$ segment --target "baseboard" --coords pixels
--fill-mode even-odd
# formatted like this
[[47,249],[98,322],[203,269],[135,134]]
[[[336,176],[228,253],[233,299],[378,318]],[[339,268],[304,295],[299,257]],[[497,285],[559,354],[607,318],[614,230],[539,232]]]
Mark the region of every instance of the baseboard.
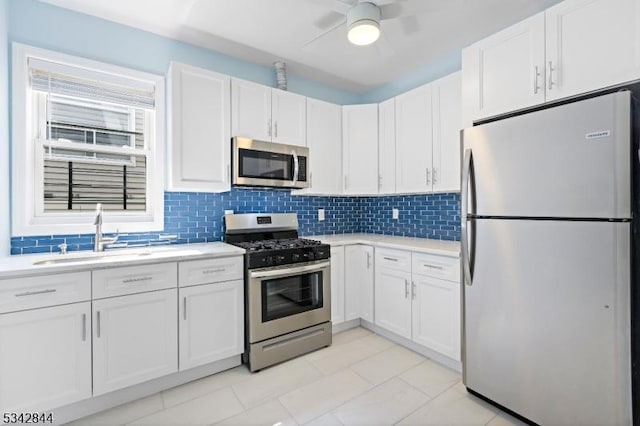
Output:
[[241,365],[241,356],[237,355],[216,362],[175,373],[103,395],[98,396],[59,408],[52,411],[55,424],[63,424],[151,395],[222,371]]
[[426,357],[448,368],[460,373],[462,372],[462,364],[460,361],[454,360],[437,352],[416,343],[411,340],[405,338],[380,327],[375,324],[365,320],[361,319],[361,326],[394,342]]
[[332,324],[332,333],[334,334],[358,327],[361,325],[361,321],[360,317],[355,319],[343,322],[336,324]]

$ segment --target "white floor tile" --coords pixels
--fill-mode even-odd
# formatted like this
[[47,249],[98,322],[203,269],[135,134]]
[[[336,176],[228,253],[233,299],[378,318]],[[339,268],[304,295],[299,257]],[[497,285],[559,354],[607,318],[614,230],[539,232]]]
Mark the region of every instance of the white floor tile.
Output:
[[223,389],[169,408],[142,418],[130,424],[132,425],[167,426],[174,426],[209,425],[242,412],[244,408],[233,392],[231,388],[228,387]]
[[415,387],[422,392],[433,398],[446,390],[461,380],[460,374],[429,360],[426,360],[403,373],[400,377],[408,383]]
[[156,394],[151,396],[134,401],[75,421],[66,425],[71,426],[110,426],[123,425],[138,419],[163,410],[163,403],[160,394]]
[[330,376],[325,377],[315,382],[286,394],[279,398],[280,401],[299,423],[304,423],[309,421],[326,413],[371,388],[371,385],[365,380],[350,370],[343,370]]
[[391,425],[399,421],[428,402],[429,397],[398,378],[392,379],[370,390],[332,411],[332,413],[339,421],[345,425]]
[[423,356],[404,348],[397,346],[393,347],[357,363],[349,367],[373,384],[377,385],[387,380],[426,360]]
[[261,426],[265,425],[290,426],[298,425],[278,400],[273,400],[267,403],[243,412],[230,418],[223,420],[215,425],[236,426]]
[[482,426],[487,424],[496,414],[496,410],[477,398],[466,394],[454,386],[441,394],[397,424],[403,426],[411,425],[430,426]]
[[328,413],[324,415],[304,424],[304,426],[344,426],[332,413]]
[[218,390],[231,385],[251,378],[251,374],[246,366],[242,365],[235,368],[216,374],[176,387],[167,390],[162,393],[165,407],[171,407]]
[[503,412],[501,412],[491,420],[486,426],[526,426],[527,424],[512,416]]
[[257,373],[253,373],[251,379],[232,385],[233,389],[245,408],[251,408],[262,404],[277,397],[316,380],[323,376],[319,371],[303,359],[296,359],[285,363],[265,369]]
[[356,327],[336,334],[332,336],[332,345],[337,345],[351,342],[358,339],[368,336],[372,334],[371,332],[361,327]]
[[325,375],[330,375],[355,363],[382,351],[387,348],[383,343],[376,340],[367,340],[371,338],[380,338],[376,336],[372,335],[349,343],[333,346],[309,355],[306,359],[315,367]]

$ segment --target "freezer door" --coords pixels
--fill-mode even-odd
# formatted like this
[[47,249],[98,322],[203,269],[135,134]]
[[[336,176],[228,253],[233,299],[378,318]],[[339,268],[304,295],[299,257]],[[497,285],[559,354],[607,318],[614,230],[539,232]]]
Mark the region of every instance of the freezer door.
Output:
[[539,424],[548,425],[631,425],[631,395],[629,293],[630,223],[476,219],[471,222],[475,243],[472,285],[464,285],[464,383],[469,388]]
[[[619,92],[527,114],[467,129],[463,133],[465,151],[470,150],[471,174],[469,191],[474,199],[466,213],[484,216],[562,217],[573,218],[630,218],[631,103],[630,92]],[[463,181],[463,192],[468,183]]]

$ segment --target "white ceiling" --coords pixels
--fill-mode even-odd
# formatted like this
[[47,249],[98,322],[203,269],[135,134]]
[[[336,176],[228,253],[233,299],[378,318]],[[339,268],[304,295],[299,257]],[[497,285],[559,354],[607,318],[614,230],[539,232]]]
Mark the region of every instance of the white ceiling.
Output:
[[[324,18],[340,19],[331,9],[340,4],[340,0],[41,0],[45,2],[135,27],[211,49],[261,65],[270,66],[276,60],[284,60],[290,73],[336,87],[358,93],[363,93],[400,78],[419,67],[452,52],[457,52],[473,42],[547,8],[561,0],[370,0],[378,4],[397,3],[400,8],[424,11],[412,18],[384,20],[381,24],[382,37],[371,46],[354,46],[347,41],[345,24],[305,46],[311,40],[323,33],[318,21]],[[348,3],[356,0],[341,0]]]

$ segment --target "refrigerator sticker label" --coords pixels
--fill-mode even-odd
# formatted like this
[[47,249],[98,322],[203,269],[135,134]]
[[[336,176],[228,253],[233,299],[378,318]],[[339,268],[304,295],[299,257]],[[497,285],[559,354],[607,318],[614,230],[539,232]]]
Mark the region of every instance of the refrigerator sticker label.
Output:
[[586,134],[586,139],[592,139],[608,137],[611,135],[611,131],[609,130],[604,130],[606,131],[601,131],[589,133]]

